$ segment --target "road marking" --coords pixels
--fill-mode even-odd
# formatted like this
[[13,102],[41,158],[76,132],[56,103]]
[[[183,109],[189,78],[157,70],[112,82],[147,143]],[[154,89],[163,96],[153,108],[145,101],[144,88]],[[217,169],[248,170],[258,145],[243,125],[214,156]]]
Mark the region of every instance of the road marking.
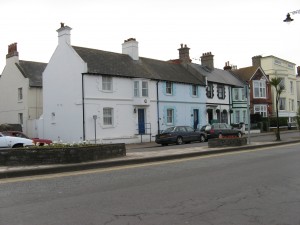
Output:
[[[90,174],[101,173],[121,170],[138,168],[152,166],[165,164],[169,164],[182,162],[195,160],[204,159],[222,156],[254,152],[267,150],[271,150],[275,148],[282,148],[282,145],[278,146],[275,146],[265,147],[254,149],[245,150],[223,153],[218,153],[210,155],[192,157],[188,158],[170,160],[166,161],[151,162],[147,163],[131,165],[119,166],[107,168],[103,168],[87,170],[60,173],[52,174],[40,175],[21,177],[13,178],[9,178],[1,180],[0,179],[0,184],[4,184],[20,182],[39,180],[43,180],[57,178],[67,177],[72,176],[76,176]],[[299,145],[299,143],[294,143],[292,144],[287,144],[283,146],[290,146]]]

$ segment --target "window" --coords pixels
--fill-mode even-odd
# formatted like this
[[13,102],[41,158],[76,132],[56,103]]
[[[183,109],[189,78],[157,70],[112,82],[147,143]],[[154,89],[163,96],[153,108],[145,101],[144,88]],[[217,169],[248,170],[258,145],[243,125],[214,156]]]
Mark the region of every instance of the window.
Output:
[[113,109],[111,108],[103,108],[103,125],[113,125]]
[[[245,88],[243,88],[242,91],[242,101],[245,101],[246,97],[246,93],[247,89]],[[248,88],[248,87],[247,86],[247,88]]]
[[254,94],[254,98],[266,98],[266,81],[264,80],[256,80],[254,81],[253,82]]
[[197,90],[197,85],[192,85],[192,94],[193,96],[197,96],[198,95]]
[[290,93],[293,94],[294,94],[294,92],[293,81],[290,81]]
[[208,98],[213,98],[214,97],[213,92],[213,84],[209,83],[206,89],[206,94]]
[[239,123],[240,123],[240,111],[238,110],[235,111],[236,121],[234,122]]
[[217,88],[218,98],[221,99],[225,99],[225,89],[224,85],[218,85]]
[[254,114],[259,114],[263,117],[267,117],[267,106],[265,105],[254,105]]
[[172,82],[166,82],[166,93],[170,95],[172,95],[173,91],[172,88],[173,90],[172,86]]
[[294,109],[294,99],[291,99],[290,105],[291,103],[290,107],[290,111],[292,111],[293,113]]
[[19,124],[23,125],[23,113],[18,113],[18,120]]
[[246,110],[244,110],[242,111],[243,115],[243,119],[242,117],[243,121],[241,121],[245,123],[246,121]]
[[112,91],[112,77],[106,76],[102,76],[102,90],[107,91]]
[[22,88],[18,88],[18,99],[19,101],[23,100],[23,93]]
[[174,110],[172,109],[167,109],[167,124],[173,124],[173,115],[174,117],[173,113],[174,115]]
[[285,110],[286,108],[286,107],[285,104],[286,106],[285,102],[286,104],[285,98],[280,98],[279,101],[279,110]]
[[239,100],[239,89],[234,89],[234,100]]
[[142,96],[144,97],[148,97],[148,82],[147,81],[143,81],[142,84]]
[[279,85],[285,87],[285,79],[284,78],[280,78],[281,80]]
[[134,97],[139,97],[139,81],[134,81]]

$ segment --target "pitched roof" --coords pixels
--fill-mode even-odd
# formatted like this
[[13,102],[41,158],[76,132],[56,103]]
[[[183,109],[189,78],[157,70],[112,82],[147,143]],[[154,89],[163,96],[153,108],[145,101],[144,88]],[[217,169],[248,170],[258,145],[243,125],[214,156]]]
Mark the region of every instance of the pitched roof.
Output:
[[207,81],[217,83],[230,85],[232,86],[243,87],[245,84],[242,80],[237,77],[230,72],[226,70],[216,69],[218,68],[211,69],[205,66],[200,65],[198,64],[192,63],[191,66],[197,70],[203,75],[207,77]]
[[77,53],[87,64],[88,69],[87,73],[96,74],[116,76],[136,78],[143,78],[156,80],[160,80],[184,83],[194,84],[205,85],[199,74],[199,77],[195,76],[186,69],[183,65],[179,64],[175,64],[167,61],[163,61],[141,57],[139,57],[139,60],[133,60],[129,55],[104,51],[100,50],[80,47],[76,46],[72,46]]
[[47,63],[43,63],[37,62],[28,61],[20,60],[18,64],[16,62],[16,65],[25,78],[28,78],[29,80],[29,86],[36,87],[42,87],[42,74],[47,65]]
[[249,66],[251,67],[246,67],[235,70],[232,70],[231,72],[242,79],[242,80],[246,81],[250,80],[253,75],[254,75],[258,68],[257,66]]

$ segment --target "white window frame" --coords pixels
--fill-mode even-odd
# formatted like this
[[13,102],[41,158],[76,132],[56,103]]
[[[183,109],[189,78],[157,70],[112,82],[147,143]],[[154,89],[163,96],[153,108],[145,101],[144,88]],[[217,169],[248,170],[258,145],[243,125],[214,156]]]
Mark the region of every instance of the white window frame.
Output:
[[217,85],[217,94],[219,99],[225,99],[225,86],[223,85]]
[[240,110],[236,110],[235,113],[235,117],[236,123],[240,123]]
[[254,80],[253,83],[253,98],[264,98],[265,100],[266,96],[266,81],[264,80]]
[[19,88],[18,89],[18,101],[22,101],[23,99],[23,88],[21,87]]
[[134,81],[134,97],[139,97],[140,93],[139,95],[139,81]]
[[103,125],[106,126],[113,126],[113,121],[114,123],[113,118],[114,112],[113,108],[109,107],[105,107],[104,109],[103,107]]
[[166,121],[168,125],[170,125],[174,123],[174,109],[169,108],[168,110],[167,108],[167,121]]
[[263,117],[267,117],[268,116],[267,111],[267,105],[262,105],[256,104],[258,105],[254,105],[253,110],[254,108],[254,114],[259,114]]
[[166,83],[166,94],[168,95],[172,95],[173,93],[173,83],[168,81]]
[[113,90],[112,77],[108,76],[102,76],[102,90],[104,91],[111,92]]
[[148,81],[142,81],[142,97],[148,97]]

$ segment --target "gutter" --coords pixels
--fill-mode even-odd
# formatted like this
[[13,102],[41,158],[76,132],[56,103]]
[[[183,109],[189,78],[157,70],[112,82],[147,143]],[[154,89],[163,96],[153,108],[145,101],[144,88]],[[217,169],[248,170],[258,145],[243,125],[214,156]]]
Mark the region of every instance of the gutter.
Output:
[[160,125],[159,118],[160,120],[159,113],[159,94],[158,87],[159,79],[156,83],[157,98],[157,118],[158,130],[157,134],[160,134]]
[[82,123],[83,127],[83,140],[84,142],[86,138],[84,137],[86,136],[85,133],[85,105],[84,98],[85,100],[84,91],[84,75],[86,75],[86,73],[82,73],[82,114],[83,116],[82,121],[83,125]]

